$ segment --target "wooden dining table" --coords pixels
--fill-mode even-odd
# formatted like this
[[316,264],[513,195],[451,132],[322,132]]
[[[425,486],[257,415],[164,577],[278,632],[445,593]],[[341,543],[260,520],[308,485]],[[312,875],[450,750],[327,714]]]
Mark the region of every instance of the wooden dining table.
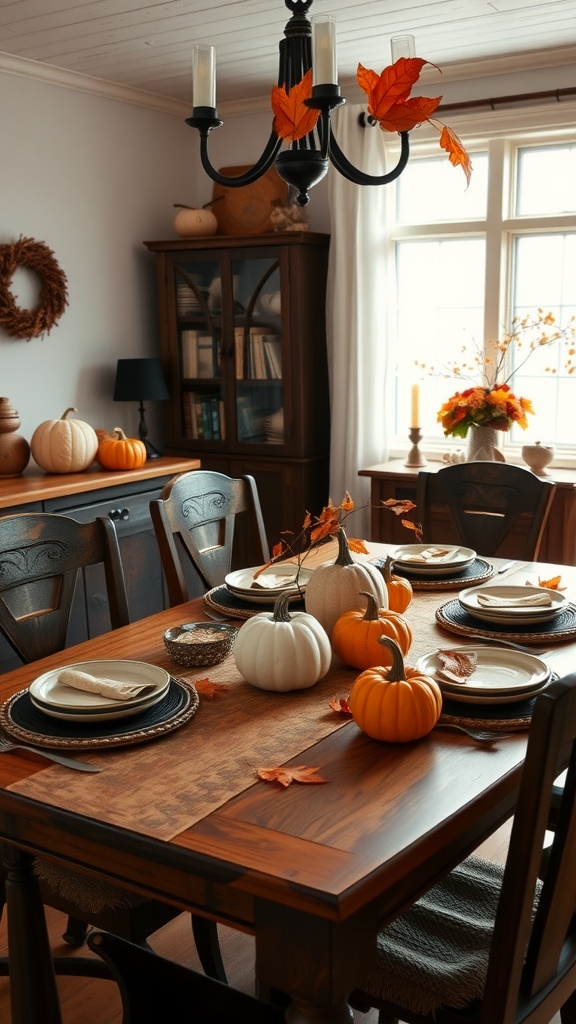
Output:
[[[358,673],[334,659],[328,674],[310,689],[281,694],[250,687],[237,671],[232,653],[221,665],[188,669],[171,663],[162,641],[165,628],[206,617],[207,606],[201,597],[4,675],[0,680],[0,701],[5,702],[50,668],[98,659],[132,659],[159,666],[200,689],[197,711],[179,728],[143,742],[78,751],[76,755],[101,767],[99,774],[79,774],[22,751],[0,755],[0,833],[6,866],[12,1013],[13,1024],[61,1024],[61,1015],[41,905],[31,866],[36,856],[255,934],[255,969],[262,991],[279,990],[292,999],[285,1018],[295,1024],[340,1024],[354,1019],[347,998],[375,964],[376,930],[401,912],[513,814],[527,741],[527,728],[504,733],[491,743],[479,743],[462,734],[438,728],[416,742],[393,744],[370,739],[338,706]],[[417,590],[405,616],[415,633],[407,664],[432,650],[476,642],[447,632],[436,620],[436,609],[457,595],[457,590]],[[496,576],[503,562],[493,558],[494,581],[525,585],[560,574],[567,597],[576,600],[576,567],[517,562]],[[281,765],[314,767],[325,782],[313,784],[266,782],[257,770]],[[574,669],[576,638],[547,644],[549,665],[561,676]],[[370,557],[386,554],[387,545],[369,544]]]

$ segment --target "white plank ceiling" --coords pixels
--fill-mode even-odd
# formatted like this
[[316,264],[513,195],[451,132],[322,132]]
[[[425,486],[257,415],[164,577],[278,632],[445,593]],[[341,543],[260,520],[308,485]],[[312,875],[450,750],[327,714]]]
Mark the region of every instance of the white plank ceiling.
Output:
[[[281,0],[67,0],[0,0],[0,52],[189,103],[191,92],[191,53],[194,42],[213,43],[217,49],[218,104],[250,100],[268,93],[277,76],[278,43],[290,14]],[[482,59],[568,48],[576,45],[576,0],[350,0],[315,0],[311,14],[333,14],[337,22],[338,58],[341,85],[354,80],[357,62],[379,71],[390,62],[390,36],[409,32],[416,37],[416,53],[442,67]]]

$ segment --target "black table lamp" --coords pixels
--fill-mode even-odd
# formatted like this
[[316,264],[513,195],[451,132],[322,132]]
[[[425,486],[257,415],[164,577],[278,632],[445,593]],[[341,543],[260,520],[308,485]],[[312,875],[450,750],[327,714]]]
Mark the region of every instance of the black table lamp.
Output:
[[144,401],[160,401],[169,399],[169,394],[164,377],[160,360],[155,358],[118,359],[113,401],[138,401],[140,418],[139,427],[139,436],[145,445],[148,459],[154,459],[159,457],[161,453],[155,448],[147,438],[148,430],[145,417]]

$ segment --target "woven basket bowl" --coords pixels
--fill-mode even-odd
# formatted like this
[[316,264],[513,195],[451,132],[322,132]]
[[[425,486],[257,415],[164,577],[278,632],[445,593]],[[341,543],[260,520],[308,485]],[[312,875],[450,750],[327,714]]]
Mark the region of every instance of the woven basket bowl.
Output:
[[238,631],[236,626],[218,623],[197,622],[179,625],[166,630],[164,637],[166,649],[173,661],[180,665],[191,667],[196,666],[213,665],[222,661],[231,652]]

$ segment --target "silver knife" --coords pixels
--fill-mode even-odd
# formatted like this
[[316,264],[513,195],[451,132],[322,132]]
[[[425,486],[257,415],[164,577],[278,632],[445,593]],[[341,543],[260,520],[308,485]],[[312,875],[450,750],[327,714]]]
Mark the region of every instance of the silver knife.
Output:
[[498,575],[503,573],[509,569],[515,566],[517,563],[516,561],[508,561],[497,570]]

